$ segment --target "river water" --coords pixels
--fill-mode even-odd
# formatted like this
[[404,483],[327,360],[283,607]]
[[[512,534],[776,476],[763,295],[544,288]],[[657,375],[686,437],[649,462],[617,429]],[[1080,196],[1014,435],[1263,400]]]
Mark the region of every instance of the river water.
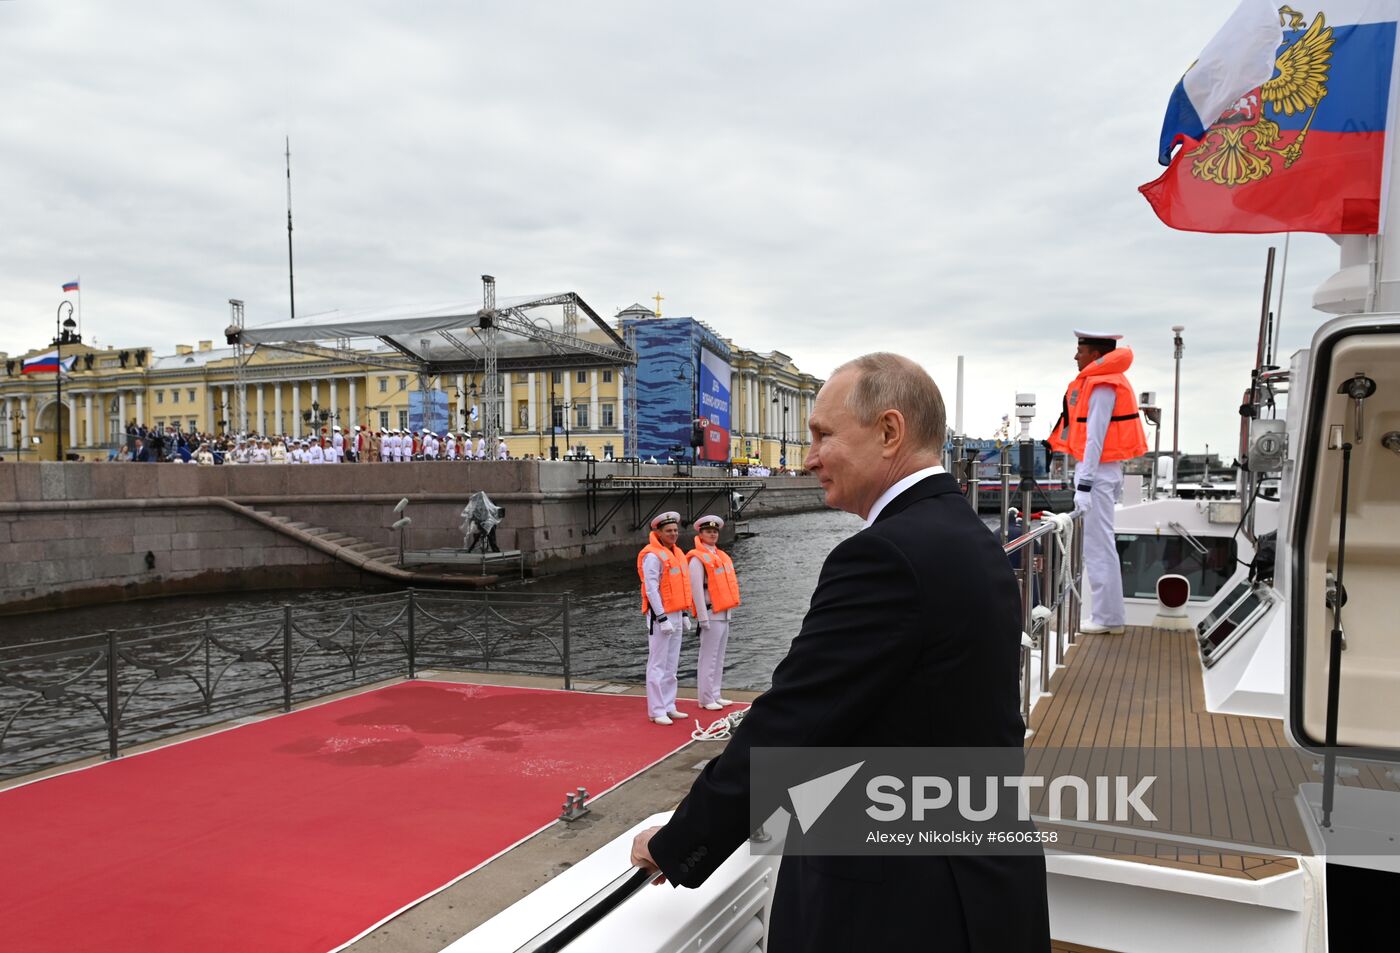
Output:
[[[732,628],[726,662],[725,688],[761,690],[768,687],[774,666],[783,657],[805,614],[822,562],[834,546],[861,528],[863,522],[850,514],[830,510],[756,519],[749,523],[756,535],[734,541],[728,550],[735,562],[743,599]],[[640,611],[640,591],[634,564],[624,562],[529,579],[518,589],[535,592],[571,592],[572,667],[577,678],[644,682],[647,639]],[[148,625],[190,622],[212,616],[221,618],[270,609],[290,602],[304,608],[363,593],[347,590],[289,592],[284,590],[142,601],[0,619],[0,646],[11,647],[59,638]],[[693,634],[684,640],[679,675],[684,683],[693,684],[699,638]],[[691,533],[683,533],[682,545],[689,549]]]

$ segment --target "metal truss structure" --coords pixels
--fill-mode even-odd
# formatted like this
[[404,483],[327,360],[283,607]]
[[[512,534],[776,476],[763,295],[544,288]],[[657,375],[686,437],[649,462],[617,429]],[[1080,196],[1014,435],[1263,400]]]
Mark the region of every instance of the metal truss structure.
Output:
[[[495,277],[482,275],[483,299],[478,307],[449,307],[422,312],[400,311],[343,316],[333,313],[248,329],[239,321],[228,328],[228,341],[239,348],[240,368],[246,361],[242,349],[245,343],[304,355],[417,373],[423,392],[434,376],[468,374],[481,377],[482,436],[493,447],[500,433],[503,414],[502,374],[518,371],[549,371],[601,365],[620,366],[628,384],[626,422],[635,447],[635,351],[575,291],[497,302]],[[351,337],[375,337],[391,350],[377,355],[351,350],[348,346]],[[580,311],[608,338],[605,342],[591,341],[579,335]],[[545,308],[559,308],[563,315],[558,330],[549,320],[536,318],[530,312]],[[505,336],[521,339],[534,347],[504,347]]]

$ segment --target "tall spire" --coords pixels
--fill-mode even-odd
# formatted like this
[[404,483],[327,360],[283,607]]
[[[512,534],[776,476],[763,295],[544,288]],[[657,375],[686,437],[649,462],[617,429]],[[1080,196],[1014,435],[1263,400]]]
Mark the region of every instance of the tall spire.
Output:
[[287,212],[288,252],[289,284],[290,316],[295,319],[295,301],[293,259],[292,234],[293,229],[292,212],[290,162],[290,144],[288,135],[286,143]]

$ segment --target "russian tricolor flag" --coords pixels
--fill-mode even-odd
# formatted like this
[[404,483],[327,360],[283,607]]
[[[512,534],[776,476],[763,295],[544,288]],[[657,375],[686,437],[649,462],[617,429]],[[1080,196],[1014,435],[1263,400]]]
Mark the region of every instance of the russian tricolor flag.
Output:
[[76,360],[75,356],[65,357],[60,362],[58,350],[54,350],[45,354],[39,355],[23,360],[21,374],[40,373],[57,373],[61,367],[64,373],[71,372]]
[[1159,141],[1159,160],[1169,168],[1160,178],[1139,188],[1161,220],[1172,228],[1208,232],[1308,231],[1335,234],[1377,233],[1400,0],[1329,0],[1321,9],[1280,7],[1266,0],[1244,0],[1178,83],[1169,102]]
[[75,280],[73,281],[65,282],[62,287],[63,292],[65,293],[79,290],[79,281]]

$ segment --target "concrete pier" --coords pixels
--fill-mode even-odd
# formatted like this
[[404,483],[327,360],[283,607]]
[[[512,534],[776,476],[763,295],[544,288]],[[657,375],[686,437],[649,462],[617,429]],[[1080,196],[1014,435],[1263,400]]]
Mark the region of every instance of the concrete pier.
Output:
[[[405,546],[418,550],[461,547],[460,513],[471,493],[484,489],[507,513],[497,535],[500,548],[522,550],[529,572],[555,572],[585,564],[634,559],[640,534],[632,525],[632,506],[625,504],[602,525],[590,528],[586,463],[537,461],[482,461],[308,466],[199,466],[166,464],[0,463],[0,615],[175,594],[261,589],[403,584],[390,567],[399,544],[393,506],[406,497],[412,525]],[[822,492],[815,478],[768,477],[743,518],[823,509]],[[640,503],[643,515],[657,506],[684,511],[684,495],[643,494]],[[597,477],[631,475],[630,464],[597,464]],[[606,513],[621,493],[603,490],[597,512]],[[670,466],[642,466],[641,476],[671,476]],[[729,506],[721,498],[708,508],[727,515]],[[696,491],[697,508],[712,494]]]

